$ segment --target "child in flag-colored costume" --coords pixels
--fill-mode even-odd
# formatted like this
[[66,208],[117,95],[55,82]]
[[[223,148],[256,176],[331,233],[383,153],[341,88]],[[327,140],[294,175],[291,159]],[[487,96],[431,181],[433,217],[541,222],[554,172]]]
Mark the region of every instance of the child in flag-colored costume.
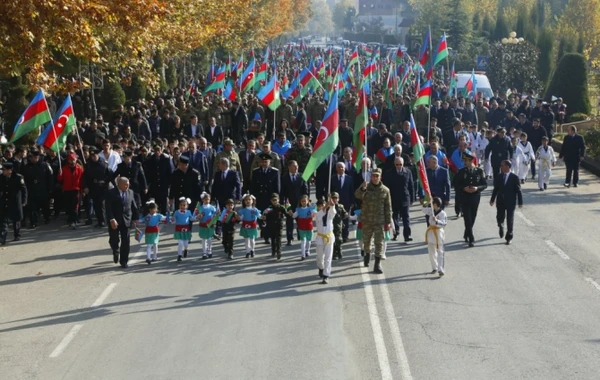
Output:
[[335,237],[333,233],[333,221],[336,214],[336,210],[335,203],[330,199],[327,205],[324,200],[319,200],[317,203],[316,221],[317,235],[315,242],[317,255],[316,260],[319,271],[319,275],[322,279],[322,284],[327,284],[331,273],[331,266]]
[[233,245],[235,229],[235,225],[238,221],[238,216],[234,209],[234,203],[233,199],[228,199],[226,202],[226,207],[221,213],[219,220],[221,224],[222,228],[222,242],[224,250],[227,255],[228,259],[233,259]]
[[303,195],[299,202],[299,207],[296,208],[295,212],[288,211],[289,215],[296,219],[300,241],[301,241],[301,261],[310,256],[310,251],[313,234],[313,220],[316,214],[316,212],[313,207],[310,207],[310,202],[307,195]]
[[149,213],[145,216],[140,218],[139,222],[145,224],[145,230],[144,232],[145,242],[147,246],[147,257],[146,261],[148,265],[157,260],[157,256],[159,239],[159,224],[166,222],[166,217],[163,215],[157,212],[157,206],[154,200],[149,200],[146,204]]
[[434,197],[432,202],[433,206],[426,206],[423,210],[426,215],[429,216],[429,226],[426,231],[425,236],[425,240],[428,247],[428,252],[432,267],[432,274],[438,273],[441,278],[445,272],[445,252],[444,248],[445,238],[445,233],[444,228],[447,223],[447,216],[445,212],[442,208],[442,200],[438,197]]
[[261,217],[261,212],[255,206],[255,197],[247,193],[242,199],[243,208],[238,211],[241,224],[240,234],[245,240],[245,244],[246,258],[254,257],[255,240],[258,236],[257,220]]
[[198,232],[202,245],[203,254],[202,259],[212,258],[212,241],[214,234],[214,228],[218,214],[217,208],[210,204],[211,198],[209,194],[204,191],[200,196],[202,204],[198,204],[195,212],[197,215],[197,219],[199,222],[199,232]]
[[188,210],[188,207],[191,202],[189,198],[180,197],[179,202],[179,210],[174,213],[172,219],[175,224],[174,240],[178,241],[178,254],[177,261],[182,261],[182,257],[186,258],[188,254],[188,245],[192,235],[191,230],[189,226],[191,222],[195,220],[195,218],[191,211]]

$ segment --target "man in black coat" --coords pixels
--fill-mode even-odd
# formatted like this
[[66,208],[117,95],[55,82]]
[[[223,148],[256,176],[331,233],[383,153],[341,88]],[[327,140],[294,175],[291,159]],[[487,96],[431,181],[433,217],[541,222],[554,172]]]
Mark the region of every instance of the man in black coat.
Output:
[[[283,204],[289,202],[291,211],[294,212],[298,206],[300,198],[304,195],[309,195],[309,186],[302,178],[302,174],[298,170],[298,163],[294,160],[287,161],[288,173],[282,175],[281,182],[281,193],[280,197]],[[293,235],[294,219],[287,215],[286,224],[286,233],[288,246],[291,245],[291,241],[293,240]]]
[[[342,151],[348,147],[352,147],[353,145],[354,131],[348,125],[348,119],[341,119],[339,127],[339,143]],[[313,132],[313,136],[318,136],[318,130],[316,135]]]
[[188,139],[192,139],[198,137],[202,137],[203,132],[204,132],[202,127],[198,122],[198,117],[195,115],[191,115],[190,120],[190,124],[184,126],[184,134]]
[[240,165],[242,169],[243,178],[243,182],[242,193],[246,194],[250,191],[252,170],[251,169],[252,164],[255,158],[256,152],[256,140],[249,140],[246,145],[246,149],[239,152],[238,154]]
[[119,177],[117,180],[117,187],[109,190],[106,199],[106,216],[109,223],[109,243],[113,253],[113,260],[115,264],[119,261],[122,268],[127,268],[130,250],[130,228],[136,226],[139,218],[138,209],[134,197],[134,193],[129,188],[129,180],[125,177]]
[[159,145],[155,145],[153,148],[154,154],[145,161],[143,166],[149,190],[148,195],[150,198],[154,198],[160,212],[164,215],[167,211],[168,199],[170,180],[172,173],[170,160],[169,156],[163,153],[163,148]]
[[139,209],[141,209],[143,205],[141,201],[143,195],[147,194],[147,183],[145,173],[141,163],[133,160],[133,152],[127,148],[123,153],[122,162],[117,165],[117,169],[113,174],[114,178],[121,176],[128,178],[130,181],[130,188],[134,193],[136,203]]
[[25,183],[23,176],[13,171],[13,164],[9,162],[2,163],[2,175],[0,175],[0,243],[5,246],[9,222],[13,222],[14,241],[20,241],[20,225],[23,218],[23,207],[26,206],[28,192]]
[[109,188],[109,182],[113,180],[112,175],[105,160],[99,157],[97,148],[91,147],[89,152],[90,154],[89,159],[85,165],[83,177],[85,199],[87,202],[85,206],[87,213],[87,220],[86,225],[92,225],[92,206],[97,219],[97,227],[105,227],[105,201],[106,193]]
[[[260,167],[254,169],[252,176],[252,181],[251,192],[256,198],[256,206],[261,212],[270,207],[272,194],[281,194],[279,170],[275,169],[270,166],[271,160],[271,156],[267,153],[262,153],[258,156],[261,160]],[[264,222],[259,221],[261,225],[261,232],[262,236],[265,240],[265,243],[270,244],[268,230],[264,228]]]
[[568,135],[564,138],[562,147],[559,154],[559,159],[564,159],[566,167],[566,177],[564,186],[569,187],[572,179],[573,187],[578,187],[580,162],[584,159],[586,150],[585,142],[583,136],[578,134],[576,126],[568,126]]
[[219,170],[214,173],[213,184],[211,194],[211,199],[217,201],[220,208],[224,209],[228,200],[232,199],[235,201],[241,200],[242,195],[241,184],[241,180],[237,171],[230,169],[230,161],[226,158],[221,158],[219,161]]
[[[335,167],[335,172],[332,177],[331,182],[331,193],[335,192],[338,193],[339,199],[339,203],[343,205],[346,211],[350,212],[351,208],[355,203],[355,195],[354,197],[355,189],[354,180],[353,176],[346,174],[346,168],[344,162],[338,162]],[[342,238],[344,243],[348,241],[349,231],[348,218],[343,218]]]
[[395,160],[395,168],[384,173],[383,178],[383,184],[390,189],[392,205],[392,217],[394,224],[395,232],[394,230],[393,240],[396,240],[399,233],[399,217],[402,217],[403,233],[404,241],[408,242],[413,240],[411,236],[410,217],[410,207],[415,200],[413,175],[411,171],[404,167],[404,159],[398,156]]
[[[542,144],[542,139],[544,136],[548,136],[546,129],[542,126],[539,118],[534,118],[532,128],[527,132],[528,136],[528,140],[531,144],[534,152],[536,152]],[[532,175],[532,179],[535,179],[536,172],[536,168],[535,157],[533,157],[531,161],[531,167],[530,165]]]
[[439,127],[442,131],[443,134],[452,129],[452,122],[456,117],[455,111],[449,107],[449,103],[446,101],[444,101],[441,108],[437,111],[437,123]]
[[222,128],[216,124],[216,119],[213,117],[209,117],[209,124],[204,129],[203,135],[212,146],[215,150],[216,149],[223,144],[224,134]]
[[[200,192],[201,176],[197,171],[189,166],[189,158],[185,156],[180,156],[177,165],[177,169],[172,174],[170,180],[169,201],[171,210],[175,210],[175,200],[178,200],[182,197],[191,199],[191,202],[187,208],[193,213],[200,198],[201,190]],[[190,231],[193,224],[190,220]]]
[[48,163],[40,159],[40,152],[37,150],[32,150],[28,162],[23,168],[22,172],[27,188],[34,190],[28,192],[27,206],[26,209],[30,222],[30,227],[33,229],[37,227],[41,208],[46,224],[50,221],[50,197],[53,189],[54,179],[53,171]]
[[506,131],[504,128],[501,127],[496,130],[498,134],[492,138],[489,143],[485,149],[485,157],[490,157],[491,153],[491,162],[494,180],[497,177],[500,171],[500,166],[503,160],[511,160],[513,153],[513,148],[511,144],[510,140],[505,137]]
[[240,106],[239,102],[237,100],[232,102],[231,117],[232,121],[231,136],[230,136],[236,144],[240,144],[243,140],[244,132],[248,126],[248,119],[247,114],[244,107]]
[[513,238],[513,230],[515,209],[518,203],[520,209],[523,205],[523,200],[519,177],[515,174],[511,172],[511,161],[505,159],[501,164],[501,174],[496,177],[494,181],[494,187],[489,205],[493,206],[496,200],[497,213],[496,217],[499,229],[499,234],[500,238],[504,238],[504,230],[503,226],[505,218],[507,222],[506,241],[506,245],[510,244]]

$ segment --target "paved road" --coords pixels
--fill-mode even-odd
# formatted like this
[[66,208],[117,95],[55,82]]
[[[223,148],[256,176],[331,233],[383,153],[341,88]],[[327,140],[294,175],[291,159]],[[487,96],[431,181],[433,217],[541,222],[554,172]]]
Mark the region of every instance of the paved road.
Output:
[[447,228],[447,275],[442,279],[426,274],[430,268],[423,240],[424,222],[416,206],[413,210],[415,244],[391,243],[384,277],[362,271],[354,242],[344,246],[345,259],[334,262],[334,272],[329,286],[320,285],[313,258],[300,263],[297,243],[286,250],[281,263],[275,263],[262,243],[255,259],[225,260],[219,247],[213,260],[200,261],[196,250],[182,264],[175,261],[176,246],[167,234],[161,243],[160,262],[149,267],[139,257],[127,272],[113,266],[105,232],[85,227],[75,233],[56,223],[24,234],[24,240],[0,250],[0,379],[405,379],[596,379],[600,370],[600,236],[598,228],[600,181],[585,173],[579,189],[564,189],[561,185],[564,168],[558,167],[548,192],[540,193],[534,183],[525,184],[525,207],[516,219],[515,243],[507,248],[498,236],[488,190],[482,202],[475,231],[477,247],[467,250],[462,240],[462,220],[452,217]]

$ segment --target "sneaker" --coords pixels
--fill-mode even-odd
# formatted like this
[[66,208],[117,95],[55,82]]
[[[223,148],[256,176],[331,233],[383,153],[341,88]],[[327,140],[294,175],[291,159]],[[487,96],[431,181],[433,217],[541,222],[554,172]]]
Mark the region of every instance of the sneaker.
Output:
[[570,188],[570,184],[568,183],[564,183],[564,187],[568,188],[569,186]]
[[205,254],[202,255],[202,260],[204,260],[208,258],[209,257]]
[[445,273],[441,271],[439,273],[439,277],[443,277]]
[[233,259],[233,254],[231,253],[229,253],[227,257],[230,261],[231,260]]

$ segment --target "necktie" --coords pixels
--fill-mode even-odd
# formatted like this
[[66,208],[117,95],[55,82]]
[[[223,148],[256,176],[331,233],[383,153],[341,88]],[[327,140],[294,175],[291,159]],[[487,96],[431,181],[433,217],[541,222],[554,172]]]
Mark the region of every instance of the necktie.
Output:
[[458,142],[458,132],[455,132],[455,138]]
[[226,176],[226,172],[223,172],[222,176],[222,180],[224,181]]
[[126,192],[122,192],[121,194],[122,198],[122,203],[125,204],[126,202]]
[[504,183],[506,185],[508,178],[508,174],[505,174]]
[[295,182],[296,176],[295,174],[292,174],[292,182]]

